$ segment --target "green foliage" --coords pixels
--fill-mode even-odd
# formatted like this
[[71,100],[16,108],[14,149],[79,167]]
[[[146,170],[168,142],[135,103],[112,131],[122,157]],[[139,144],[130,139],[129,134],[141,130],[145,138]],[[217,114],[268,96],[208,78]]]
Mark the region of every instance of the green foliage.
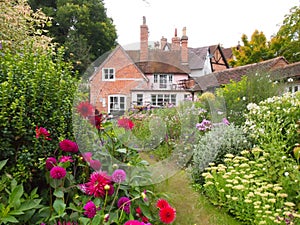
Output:
[[232,49],[235,60],[232,60],[228,63],[232,66],[240,66],[254,63],[262,61],[269,59],[274,57],[270,53],[269,47],[267,43],[267,40],[263,32],[259,32],[258,30],[255,30],[251,37],[251,40],[249,41],[247,36],[243,33],[241,40],[242,38],[243,45],[238,48],[234,48]]
[[299,185],[300,173],[297,165],[293,159],[285,156],[283,151],[279,148],[272,151],[265,151],[259,148],[254,148],[250,151],[246,150],[241,152],[243,156],[236,156],[229,154],[225,156],[225,165],[223,164],[206,168],[207,172],[202,174],[205,180],[204,189],[206,194],[214,205],[222,206],[237,218],[249,224],[282,224],[291,223],[298,224],[300,216],[299,211],[299,198],[300,194],[299,189]]
[[237,154],[245,149],[250,148],[250,144],[247,138],[242,129],[231,124],[230,125],[220,124],[214,126],[210,131],[201,136],[198,142],[194,147],[193,151],[192,168],[192,175],[195,182],[202,182],[202,177],[201,175],[205,167],[207,167],[211,163],[216,164],[223,163],[224,155],[229,154]]
[[227,117],[229,121],[233,122],[238,126],[242,125],[245,120],[244,115],[246,111],[246,108],[249,103],[258,103],[270,97],[275,96],[281,94],[283,89],[283,85],[272,81],[270,76],[267,72],[261,71],[253,71],[243,76],[241,80],[237,82],[232,80],[229,84],[225,84],[224,87],[216,89],[216,96],[224,98],[226,106],[227,113]]
[[298,6],[294,6],[296,7],[291,8],[289,14],[285,15],[285,17],[283,21],[283,23],[274,38],[272,38],[270,44],[270,48],[274,56],[283,56],[290,62],[296,62],[300,61],[300,44],[299,46],[300,38],[300,7]]
[[[24,192],[24,188],[22,184],[18,184],[16,180],[12,178],[12,176],[6,173],[1,176],[0,185],[0,224],[33,224],[34,220],[35,214],[41,206],[40,204],[42,200],[38,198],[37,189],[35,188],[28,194]],[[0,171],[4,167],[8,160],[0,161]]]
[[47,55],[37,49],[33,45],[23,46],[22,52],[15,53],[9,49],[4,45],[1,56],[0,65],[0,138],[1,142],[0,151],[0,159],[10,159],[8,164],[16,179],[26,180],[31,179],[35,175],[39,177],[38,167],[39,157],[49,154],[50,150],[56,149],[57,144],[50,141],[35,138],[35,132],[36,126],[40,127],[44,127],[50,132],[52,140],[56,140],[66,137],[72,137],[72,117],[71,110],[74,92],[76,89],[77,81],[70,72],[70,64],[63,62],[63,48],[56,53],[49,50]]
[[0,40],[6,44],[5,47],[10,49],[16,51],[22,48],[22,46],[27,45],[29,41],[29,43],[33,43],[34,46],[40,48],[49,49],[51,38],[44,35],[47,33],[45,26],[51,24],[51,19],[39,10],[33,12],[27,2],[22,0],[0,0]]
[[251,103],[247,106],[249,111],[246,115],[246,120],[244,128],[247,133],[249,133],[254,142],[263,148],[271,149],[272,151],[279,147],[284,150],[290,154],[292,154],[292,150],[294,146],[298,140],[298,136],[297,129],[299,129],[299,124],[296,124],[300,117],[300,94],[298,93],[296,94],[286,93],[281,96],[275,96],[267,99],[257,104]]
[[66,48],[66,56],[68,60],[72,61],[74,68],[78,70],[82,73],[84,72],[90,63],[91,63],[104,53],[116,46],[116,37],[117,39],[116,29],[111,18],[107,17],[103,1],[95,0],[85,0],[81,1],[75,0],[62,0],[44,1],[30,0],[29,2],[34,10],[41,8],[46,15],[53,18],[53,26],[49,27],[49,31],[54,40],[55,41]]

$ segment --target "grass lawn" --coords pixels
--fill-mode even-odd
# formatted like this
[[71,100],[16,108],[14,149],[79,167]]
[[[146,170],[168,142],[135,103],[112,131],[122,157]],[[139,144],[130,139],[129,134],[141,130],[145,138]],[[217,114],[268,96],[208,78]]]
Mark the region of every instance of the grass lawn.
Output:
[[166,192],[170,197],[169,201],[172,206],[176,208],[177,217],[173,225],[239,225],[244,223],[236,220],[225,212],[223,209],[213,206],[206,198],[206,197],[194,190],[191,185],[191,182],[186,172],[182,170],[175,175],[169,179],[161,183],[156,185],[158,191],[162,192]]

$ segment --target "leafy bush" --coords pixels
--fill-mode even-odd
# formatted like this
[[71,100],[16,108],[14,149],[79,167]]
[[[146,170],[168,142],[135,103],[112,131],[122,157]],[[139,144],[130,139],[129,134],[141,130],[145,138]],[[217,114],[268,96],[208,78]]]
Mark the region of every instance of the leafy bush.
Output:
[[[280,159],[278,153],[272,154],[259,148],[254,148],[250,151],[246,150],[242,151],[242,156],[235,156],[229,153],[225,157],[225,164],[220,164],[216,166],[211,166],[205,169],[208,171],[202,174],[205,180],[204,189],[206,194],[214,205],[218,205],[223,207],[238,218],[248,224],[297,224],[300,222],[299,203],[300,192],[299,188],[300,174],[296,161],[283,155]],[[275,149],[282,153],[281,149]],[[278,175],[275,178],[274,174]]]
[[57,147],[57,142],[36,142],[35,135],[35,129],[42,124],[48,128],[52,139],[56,140],[72,136],[72,118],[71,109],[73,101],[73,94],[76,87],[77,81],[71,73],[70,64],[63,62],[63,49],[60,49],[57,53],[50,51],[46,54],[30,46],[24,46],[23,51],[18,53],[12,52],[4,45],[1,51],[0,60],[0,139],[1,143],[0,150],[0,159],[4,159],[9,158],[8,164],[16,179],[26,181],[30,180],[35,181],[32,176],[39,176],[38,167],[39,158]]
[[278,147],[290,153],[298,140],[298,136],[297,131],[299,128],[299,124],[296,124],[300,117],[300,94],[298,93],[296,94],[286,93],[281,96],[269,98],[257,104],[251,103],[247,106],[249,112],[245,115],[246,121],[244,127],[245,132],[249,133],[254,142],[264,149],[268,149],[272,151],[277,151]]
[[237,82],[232,80],[229,84],[224,85],[224,87],[216,89],[216,93],[217,97],[223,97],[225,101],[227,113],[227,118],[238,126],[242,125],[245,121],[244,115],[246,108],[249,103],[257,103],[271,97],[281,94],[283,86],[279,83],[274,82],[271,78],[269,74],[263,71],[253,71],[255,72],[250,72],[244,76],[243,76],[241,80]]
[[202,136],[200,138],[196,145],[194,145],[193,153],[192,166],[192,172],[193,178],[195,182],[202,182],[202,177],[201,175],[205,167],[207,167],[209,163],[213,163],[218,164],[223,162],[224,155],[229,153],[233,154],[237,154],[241,151],[250,147],[250,143],[247,138],[242,129],[232,124],[228,125],[223,124],[219,124],[212,127],[212,129],[208,132],[207,132]]

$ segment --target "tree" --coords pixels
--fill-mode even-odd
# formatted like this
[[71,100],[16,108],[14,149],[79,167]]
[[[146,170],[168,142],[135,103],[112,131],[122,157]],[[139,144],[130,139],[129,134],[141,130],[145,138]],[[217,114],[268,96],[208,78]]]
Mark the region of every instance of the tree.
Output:
[[49,29],[51,35],[55,41],[66,48],[66,57],[72,61],[74,68],[78,70],[82,73],[88,66],[92,62],[104,53],[116,46],[116,40],[117,36],[115,27],[111,18],[108,18],[106,14],[106,10],[104,6],[103,0],[49,0],[45,1],[33,0],[29,0],[30,5],[36,10],[40,7],[46,15],[53,18],[53,25]]
[[243,34],[242,37],[243,46],[239,46],[236,48],[232,48],[234,57],[235,55],[235,60],[232,60],[229,62],[231,66],[240,66],[248,64],[250,64],[262,61],[269,59],[273,57],[270,53],[269,46],[267,42],[267,40],[263,32],[259,32],[258,30],[255,30],[251,37],[251,39],[249,42],[247,35]]
[[277,33],[273,39],[272,37],[270,44],[270,48],[273,54],[274,55],[283,56],[290,62],[296,62],[300,61],[300,7],[294,6],[296,7],[291,8],[290,10],[290,14],[286,15],[282,25]]
[[25,0],[2,0],[0,3],[0,44],[6,44],[6,48],[10,48],[17,51],[24,46],[26,46],[28,42],[34,44],[34,47],[42,47],[43,49],[47,49],[51,46],[50,44],[52,39],[44,35],[47,34],[46,26],[50,26],[51,22],[50,18],[45,15],[44,13],[39,10],[35,12],[32,10]]
[[290,62],[295,62],[300,61],[300,7],[296,6],[290,9],[290,13],[286,15],[280,28],[276,35],[268,41],[263,33],[255,30],[251,37],[251,41],[248,41],[248,37],[244,34],[242,36],[243,47],[242,45],[232,49],[235,59],[230,61],[229,64],[232,66],[240,66],[244,65],[258,62],[273,58],[279,56],[283,56]]

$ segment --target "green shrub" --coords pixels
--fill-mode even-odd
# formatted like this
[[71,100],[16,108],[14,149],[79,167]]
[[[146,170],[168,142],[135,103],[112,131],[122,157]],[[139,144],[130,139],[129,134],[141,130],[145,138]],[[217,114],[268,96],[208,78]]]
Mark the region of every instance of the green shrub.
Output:
[[243,76],[241,80],[237,82],[232,80],[229,84],[225,84],[224,87],[216,89],[216,97],[223,97],[225,101],[227,113],[227,118],[234,123],[239,126],[243,124],[245,120],[244,115],[246,108],[249,103],[257,103],[271,97],[278,95],[282,93],[283,87],[280,83],[276,83],[272,81],[269,74],[263,71],[259,71],[255,72],[250,72],[244,76]]
[[241,128],[237,127],[232,124],[228,125],[222,124],[213,127],[210,131],[206,133],[200,138],[198,142],[194,147],[193,151],[192,168],[192,172],[193,178],[195,182],[202,182],[202,177],[201,175],[205,167],[207,167],[209,163],[213,163],[218,164],[223,162],[224,155],[229,153],[233,154],[237,154],[243,150],[250,147],[250,142],[248,141],[246,136]]
[[268,149],[275,152],[278,148],[283,149],[287,152],[291,153],[294,146],[298,140],[298,135],[297,131],[299,128],[299,124],[296,124],[300,117],[300,95],[299,93],[295,95],[290,93],[286,93],[281,96],[269,98],[257,104],[251,103],[247,106],[249,112],[245,115],[246,121],[244,127],[245,132],[249,133],[254,143],[265,149]]
[[37,169],[40,156],[49,154],[50,150],[57,148],[57,142],[35,140],[35,127],[45,127],[50,133],[53,140],[72,137],[72,116],[71,109],[73,101],[73,95],[76,88],[77,81],[71,73],[71,69],[69,64],[63,61],[63,48],[57,52],[49,51],[47,55],[29,45],[23,47],[23,52],[16,53],[11,51],[4,46],[1,51],[0,60],[0,137],[1,144],[0,149],[0,160],[9,158],[9,162],[7,166],[11,168],[15,178],[25,181],[33,179],[34,174],[39,176]]

